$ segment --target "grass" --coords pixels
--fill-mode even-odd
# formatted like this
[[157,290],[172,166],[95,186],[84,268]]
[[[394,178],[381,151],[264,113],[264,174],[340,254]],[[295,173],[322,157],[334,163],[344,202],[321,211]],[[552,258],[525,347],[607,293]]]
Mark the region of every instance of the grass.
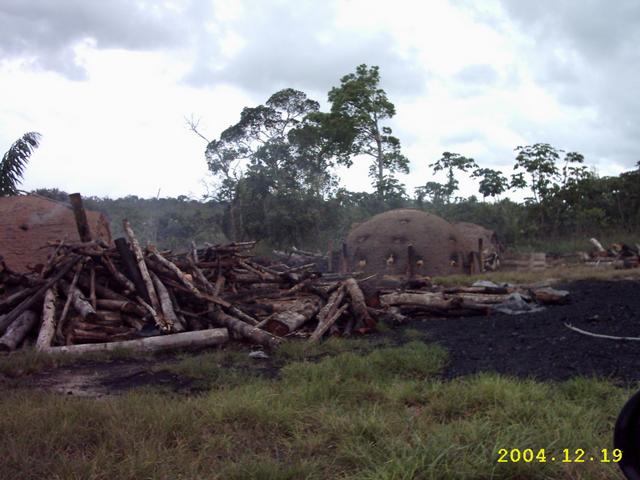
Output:
[[181,358],[173,366],[175,372],[211,380],[216,388],[191,398],[143,390],[99,401],[23,390],[9,390],[0,395],[0,409],[11,414],[0,415],[0,469],[4,478],[118,479],[378,479],[575,478],[596,479],[621,478],[615,465],[600,463],[496,463],[499,448],[543,448],[556,453],[565,448],[582,448],[592,454],[611,447],[612,422],[631,391],[601,380],[581,378],[562,383],[544,383],[485,374],[451,381],[441,381],[437,375],[447,363],[447,353],[439,346],[424,344],[418,331],[406,330],[407,344],[396,346],[358,340],[334,340],[310,347],[288,347],[273,360],[285,363],[278,378],[228,376],[229,365],[248,370],[251,360],[244,352],[222,350]]
[[[593,247],[589,240],[592,235],[586,235],[559,238],[539,239],[534,240],[526,244],[515,245],[509,248],[515,252],[547,252],[559,254],[570,253],[581,251],[587,252],[593,249]],[[624,243],[632,245],[640,242],[640,232],[628,232],[622,231],[618,232],[614,231],[612,232],[595,236],[605,248],[614,243]]]
[[489,272],[477,275],[453,275],[433,278],[433,282],[437,284],[446,286],[463,285],[469,285],[478,280],[489,280],[499,283],[504,282],[518,284],[527,284],[550,280],[557,282],[566,282],[584,279],[609,280],[632,278],[636,279],[640,278],[640,269],[622,269],[618,270],[604,267],[580,266],[561,266],[538,271],[505,271]]

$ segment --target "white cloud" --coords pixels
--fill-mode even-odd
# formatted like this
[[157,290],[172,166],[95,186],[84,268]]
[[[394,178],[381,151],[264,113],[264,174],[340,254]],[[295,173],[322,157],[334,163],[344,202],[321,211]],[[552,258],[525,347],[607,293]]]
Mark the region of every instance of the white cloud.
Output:
[[[0,4],[0,55],[0,148],[7,147],[26,131],[38,130],[45,136],[26,171],[25,188],[54,187],[98,195],[161,195],[200,194],[207,169],[203,158],[204,142],[186,129],[183,116],[202,116],[201,131],[212,138],[238,119],[242,108],[264,102],[277,88],[292,87],[303,90],[326,106],[326,92],[360,63],[381,66],[382,86],[398,109],[391,124],[412,164],[412,174],[403,178],[410,192],[433,177],[427,166],[447,150],[475,157],[480,164],[510,172],[515,145],[546,141],[560,148],[580,151],[603,174],[615,174],[632,167],[638,159],[640,102],[633,93],[640,78],[637,70],[640,9],[632,2],[591,1],[584,9],[572,2],[559,2],[553,16],[547,3],[458,0],[410,1],[383,2],[370,0],[288,1],[183,0],[174,2],[63,0],[56,1],[6,0]],[[339,169],[344,185],[353,190],[370,190],[366,158],[349,170]],[[475,194],[474,182],[461,181],[463,195]]]

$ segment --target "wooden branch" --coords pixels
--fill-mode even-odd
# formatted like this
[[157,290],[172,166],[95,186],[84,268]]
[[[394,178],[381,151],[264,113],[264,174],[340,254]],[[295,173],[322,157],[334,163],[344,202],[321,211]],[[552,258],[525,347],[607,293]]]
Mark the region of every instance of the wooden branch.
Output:
[[120,350],[142,352],[152,352],[175,349],[200,348],[223,344],[228,341],[228,332],[226,328],[217,328],[215,329],[203,330],[191,332],[186,332],[124,341],[70,346],[52,347],[46,350],[46,352],[54,355],[61,354],[80,354],[100,352],[107,352]]
[[253,342],[270,348],[274,348],[280,344],[282,340],[279,338],[265,331],[250,325],[232,316],[228,315],[218,309],[210,315],[217,323],[226,327],[230,330],[236,332],[241,336]]
[[109,256],[105,255],[100,258],[102,263],[107,269],[116,281],[122,285],[127,293],[136,291],[136,287],[132,281],[128,279],[125,275],[118,271]]
[[43,350],[50,347],[54,338],[56,329],[55,330],[56,325],[55,318],[57,293],[54,286],[46,291],[44,299],[43,307],[42,322],[36,343],[36,350]]
[[332,325],[341,317],[344,312],[349,306],[348,304],[344,304],[336,310],[320,324],[319,324],[317,329],[313,333],[309,339],[310,342],[317,342]]
[[55,261],[56,258],[59,252],[66,240],[67,236],[65,236],[56,247],[53,253],[49,256],[45,265],[40,273],[40,278],[42,279],[46,277]]
[[564,323],[565,327],[566,327],[576,332],[589,336],[599,338],[615,340],[634,341],[640,341],[640,337],[627,337],[613,336],[601,334],[592,333],[573,326],[567,323]]
[[137,262],[138,268],[143,279],[149,295],[151,307],[155,310],[157,315],[154,319],[162,331],[169,331],[171,328],[171,324],[162,314],[159,300],[145,262],[143,253],[133,231],[127,219],[123,220],[123,228],[128,238]]
[[26,336],[29,332],[36,324],[38,320],[38,316],[35,312],[28,310],[22,313],[7,329],[3,336],[0,339],[0,351],[14,351],[20,343]]

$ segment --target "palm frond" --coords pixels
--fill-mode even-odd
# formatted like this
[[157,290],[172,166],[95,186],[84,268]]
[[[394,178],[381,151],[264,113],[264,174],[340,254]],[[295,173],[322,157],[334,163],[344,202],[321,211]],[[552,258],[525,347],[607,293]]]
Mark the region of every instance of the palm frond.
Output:
[[26,164],[34,149],[38,147],[41,136],[38,132],[28,132],[15,142],[4,155],[0,164],[0,196],[6,196],[18,194],[17,186],[20,184]]

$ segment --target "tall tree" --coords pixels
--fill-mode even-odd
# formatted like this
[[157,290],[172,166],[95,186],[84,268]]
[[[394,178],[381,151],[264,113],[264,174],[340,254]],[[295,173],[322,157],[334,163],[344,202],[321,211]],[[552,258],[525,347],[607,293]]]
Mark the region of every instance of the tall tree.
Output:
[[[324,198],[336,183],[331,169],[335,164],[347,161],[348,157],[340,153],[342,143],[350,146],[351,138],[339,133],[345,130],[334,116],[320,112],[318,102],[308,98],[304,92],[291,89],[284,89],[272,95],[264,105],[243,109],[239,122],[223,131],[218,139],[209,142],[205,154],[211,172],[222,179],[217,198],[229,204],[230,236],[237,239],[242,233],[268,236],[283,242],[282,232],[296,236],[295,232],[303,221],[301,217],[305,212],[295,204]],[[298,216],[300,221],[292,228],[285,226],[285,218],[288,214],[290,223]],[[273,224],[267,225],[267,218]]]
[[448,204],[454,192],[458,190],[459,183],[455,176],[454,170],[458,170],[464,172],[478,167],[474,159],[469,157],[466,157],[456,153],[447,152],[443,152],[442,157],[436,162],[429,165],[433,170],[434,174],[440,171],[446,171],[447,175],[447,183],[442,186],[441,195]]
[[21,181],[25,167],[32,153],[39,145],[41,135],[36,132],[28,132],[15,142],[4,155],[0,164],[0,196],[6,196],[18,194],[18,186]]
[[392,118],[396,114],[395,107],[387,97],[386,92],[380,88],[380,76],[378,67],[363,64],[357,67],[356,72],[342,77],[340,86],[331,89],[328,96],[331,107],[331,113],[347,119],[342,125],[349,125],[353,131],[350,155],[366,155],[372,158],[369,173],[379,198],[397,195],[399,189],[404,192],[403,186],[394,178],[396,172],[409,173],[409,161],[402,153],[399,139],[393,135],[390,127],[383,125],[384,120]]
[[509,180],[503,175],[501,171],[488,168],[478,168],[470,175],[475,178],[480,178],[479,187],[479,191],[486,200],[487,196],[494,198],[508,190],[509,186]]

